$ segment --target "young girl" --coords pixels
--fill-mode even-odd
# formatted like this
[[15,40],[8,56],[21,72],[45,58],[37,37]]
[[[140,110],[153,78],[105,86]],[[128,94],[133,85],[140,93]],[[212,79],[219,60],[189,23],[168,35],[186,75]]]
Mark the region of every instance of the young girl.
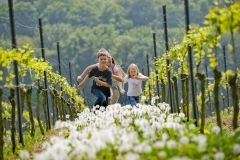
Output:
[[97,60],[99,64],[98,66],[93,67],[88,76],[86,76],[82,82],[78,85],[78,89],[81,89],[84,85],[90,78],[94,76],[93,84],[91,88],[91,93],[97,97],[97,99],[94,104],[95,107],[97,105],[106,107],[108,104],[108,99],[107,99],[110,95],[110,88],[112,84],[112,74],[110,70],[108,68],[106,64],[107,64],[108,59],[107,55],[109,54],[106,51],[102,50],[100,50],[97,55]]
[[[108,61],[107,65],[110,70],[111,70],[112,74],[112,85],[110,90],[111,92],[111,96],[109,98],[109,104],[113,104],[117,103],[118,100],[120,96],[120,92],[122,94],[125,92],[124,87],[124,82],[122,78],[123,76],[124,78],[125,74],[124,72],[118,64],[111,56],[108,52]],[[99,64],[95,64],[88,66],[83,72],[83,73],[77,77],[78,82],[79,81],[94,67],[98,65]],[[107,50],[103,49],[101,50],[103,50],[107,52]]]
[[128,82],[128,89],[127,94],[128,100],[131,105],[132,106],[136,106],[137,103],[139,103],[140,96],[142,92],[142,87],[141,85],[143,80],[147,80],[149,79],[148,77],[143,75],[140,72],[139,74],[139,69],[137,65],[135,64],[130,64],[127,71],[127,76],[125,77],[124,78],[125,83]]

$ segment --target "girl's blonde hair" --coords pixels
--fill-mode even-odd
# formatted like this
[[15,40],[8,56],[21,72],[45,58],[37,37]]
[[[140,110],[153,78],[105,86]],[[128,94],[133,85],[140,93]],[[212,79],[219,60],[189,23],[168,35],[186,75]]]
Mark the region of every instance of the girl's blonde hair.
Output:
[[139,75],[139,69],[137,65],[133,63],[128,66],[127,74],[128,78],[131,78],[130,71],[131,68],[133,68],[137,70],[137,75]]

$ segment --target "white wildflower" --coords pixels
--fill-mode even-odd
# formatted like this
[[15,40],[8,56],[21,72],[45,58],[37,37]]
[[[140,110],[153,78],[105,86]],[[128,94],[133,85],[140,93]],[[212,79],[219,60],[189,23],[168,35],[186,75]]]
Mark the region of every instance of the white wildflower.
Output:
[[196,129],[194,128],[196,127],[195,124],[190,124],[189,127],[190,130]]
[[178,117],[177,117],[173,120],[177,123],[178,123],[182,120]]
[[163,141],[158,141],[154,143],[153,146],[158,149],[160,149],[164,147],[165,146],[165,142]]
[[180,141],[181,144],[186,145],[189,143],[189,138],[185,136],[182,136],[179,141]]
[[127,153],[125,159],[126,160],[140,160],[140,156],[137,154],[130,152],[131,153]]
[[84,111],[85,113],[89,113],[90,111],[90,109],[89,108],[85,108]]
[[160,105],[160,109],[163,110],[167,109],[166,108],[165,105]]
[[205,135],[201,134],[195,136],[194,137],[193,135],[192,140],[194,143],[195,141],[198,146],[198,150],[201,152],[202,152],[206,151],[207,141],[207,137]]
[[51,146],[49,142],[43,142],[42,147],[42,149],[49,149],[47,148]]
[[167,118],[167,122],[173,122],[173,118],[170,114]]
[[180,157],[177,156],[175,157],[173,157],[169,160],[191,160],[191,159],[185,156],[182,157],[178,156]]
[[68,114],[67,113],[66,118],[69,119],[70,115]]
[[128,143],[123,143],[119,146],[119,150],[118,148],[119,152],[127,152],[131,150],[132,150],[133,146],[132,144]]
[[209,155],[204,155],[201,160],[210,160],[210,159]]
[[160,117],[164,119],[165,117],[166,119],[166,114],[160,114]]
[[51,137],[50,139],[50,143],[53,144],[58,143],[61,139],[58,137]]
[[144,97],[143,95],[141,98],[142,101],[145,101],[146,99],[145,95]]
[[107,143],[112,144],[114,143],[114,136],[111,130],[109,129],[107,130],[103,130],[99,133],[100,135],[99,136],[101,140]]
[[54,128],[57,129],[61,128],[61,126],[62,122],[59,120],[58,119],[55,123],[55,124]]
[[183,113],[179,113],[179,117],[183,119],[185,116],[185,114]]
[[158,117],[157,121],[161,124],[165,122],[164,118],[160,117]]
[[134,152],[137,153],[149,153],[153,150],[152,149],[149,145],[147,141],[143,141],[143,142],[136,145],[133,149]]
[[151,100],[151,101],[156,102],[154,101],[156,100],[154,96]]
[[101,112],[105,111],[105,107],[101,106],[100,109]]
[[234,144],[233,147],[233,154],[238,155],[240,152],[240,144]]
[[216,134],[220,133],[221,130],[219,126],[215,126],[213,127],[212,128],[212,132]]
[[206,151],[207,141],[207,139],[205,135],[201,134],[200,133],[197,137],[198,148],[200,152],[201,150],[202,152]]
[[21,159],[29,159],[30,154],[29,153],[29,152],[25,150],[21,150],[19,155]]
[[172,108],[168,105],[166,108],[166,112],[170,111],[171,109]]
[[207,144],[205,139],[202,140],[204,141],[199,141],[198,146],[199,151],[201,152],[205,152],[206,150]]
[[153,97],[151,101],[151,105],[154,105],[155,103],[155,98]]
[[168,134],[167,133],[163,133],[162,136],[162,140],[165,141],[169,138]]
[[177,147],[177,142],[174,140],[170,140],[166,142],[166,146],[170,149],[173,149]]
[[37,153],[33,155],[33,159],[36,160],[45,160],[46,158],[44,154],[42,153]]
[[223,160],[225,158],[225,154],[222,152],[217,152],[214,156],[214,160]]
[[159,157],[164,159],[167,155],[166,152],[162,151],[161,150],[158,154]]

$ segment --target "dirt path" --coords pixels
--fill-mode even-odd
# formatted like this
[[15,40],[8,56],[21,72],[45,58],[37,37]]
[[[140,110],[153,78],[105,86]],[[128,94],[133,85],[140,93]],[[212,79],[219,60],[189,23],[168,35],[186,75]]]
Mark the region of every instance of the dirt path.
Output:
[[[229,131],[232,131],[233,129],[232,119],[234,118],[231,117],[225,117],[221,119],[223,129],[226,128],[224,129],[229,129]],[[206,118],[205,120],[205,124],[210,123],[214,123],[212,124],[217,125],[217,122],[216,117],[212,117],[210,118]],[[240,126],[240,116],[238,119],[238,126]]]

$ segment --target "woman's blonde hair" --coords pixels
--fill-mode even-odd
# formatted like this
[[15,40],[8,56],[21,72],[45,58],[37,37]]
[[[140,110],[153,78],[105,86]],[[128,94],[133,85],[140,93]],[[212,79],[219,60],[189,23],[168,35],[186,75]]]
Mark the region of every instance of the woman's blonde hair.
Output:
[[118,68],[120,73],[121,73],[122,77],[125,77],[126,73],[124,72],[119,64],[116,60],[117,59],[112,58],[112,63],[116,65],[114,66],[118,66],[116,67]]
[[139,69],[137,65],[133,63],[128,66],[127,74],[128,78],[131,78],[130,71],[131,68],[133,68],[137,70],[137,75],[139,75]]
[[108,55],[109,53],[108,58],[111,58],[112,62],[118,69],[122,76],[123,77],[125,77],[126,73],[124,72],[119,64],[116,59],[113,58],[109,52]]

